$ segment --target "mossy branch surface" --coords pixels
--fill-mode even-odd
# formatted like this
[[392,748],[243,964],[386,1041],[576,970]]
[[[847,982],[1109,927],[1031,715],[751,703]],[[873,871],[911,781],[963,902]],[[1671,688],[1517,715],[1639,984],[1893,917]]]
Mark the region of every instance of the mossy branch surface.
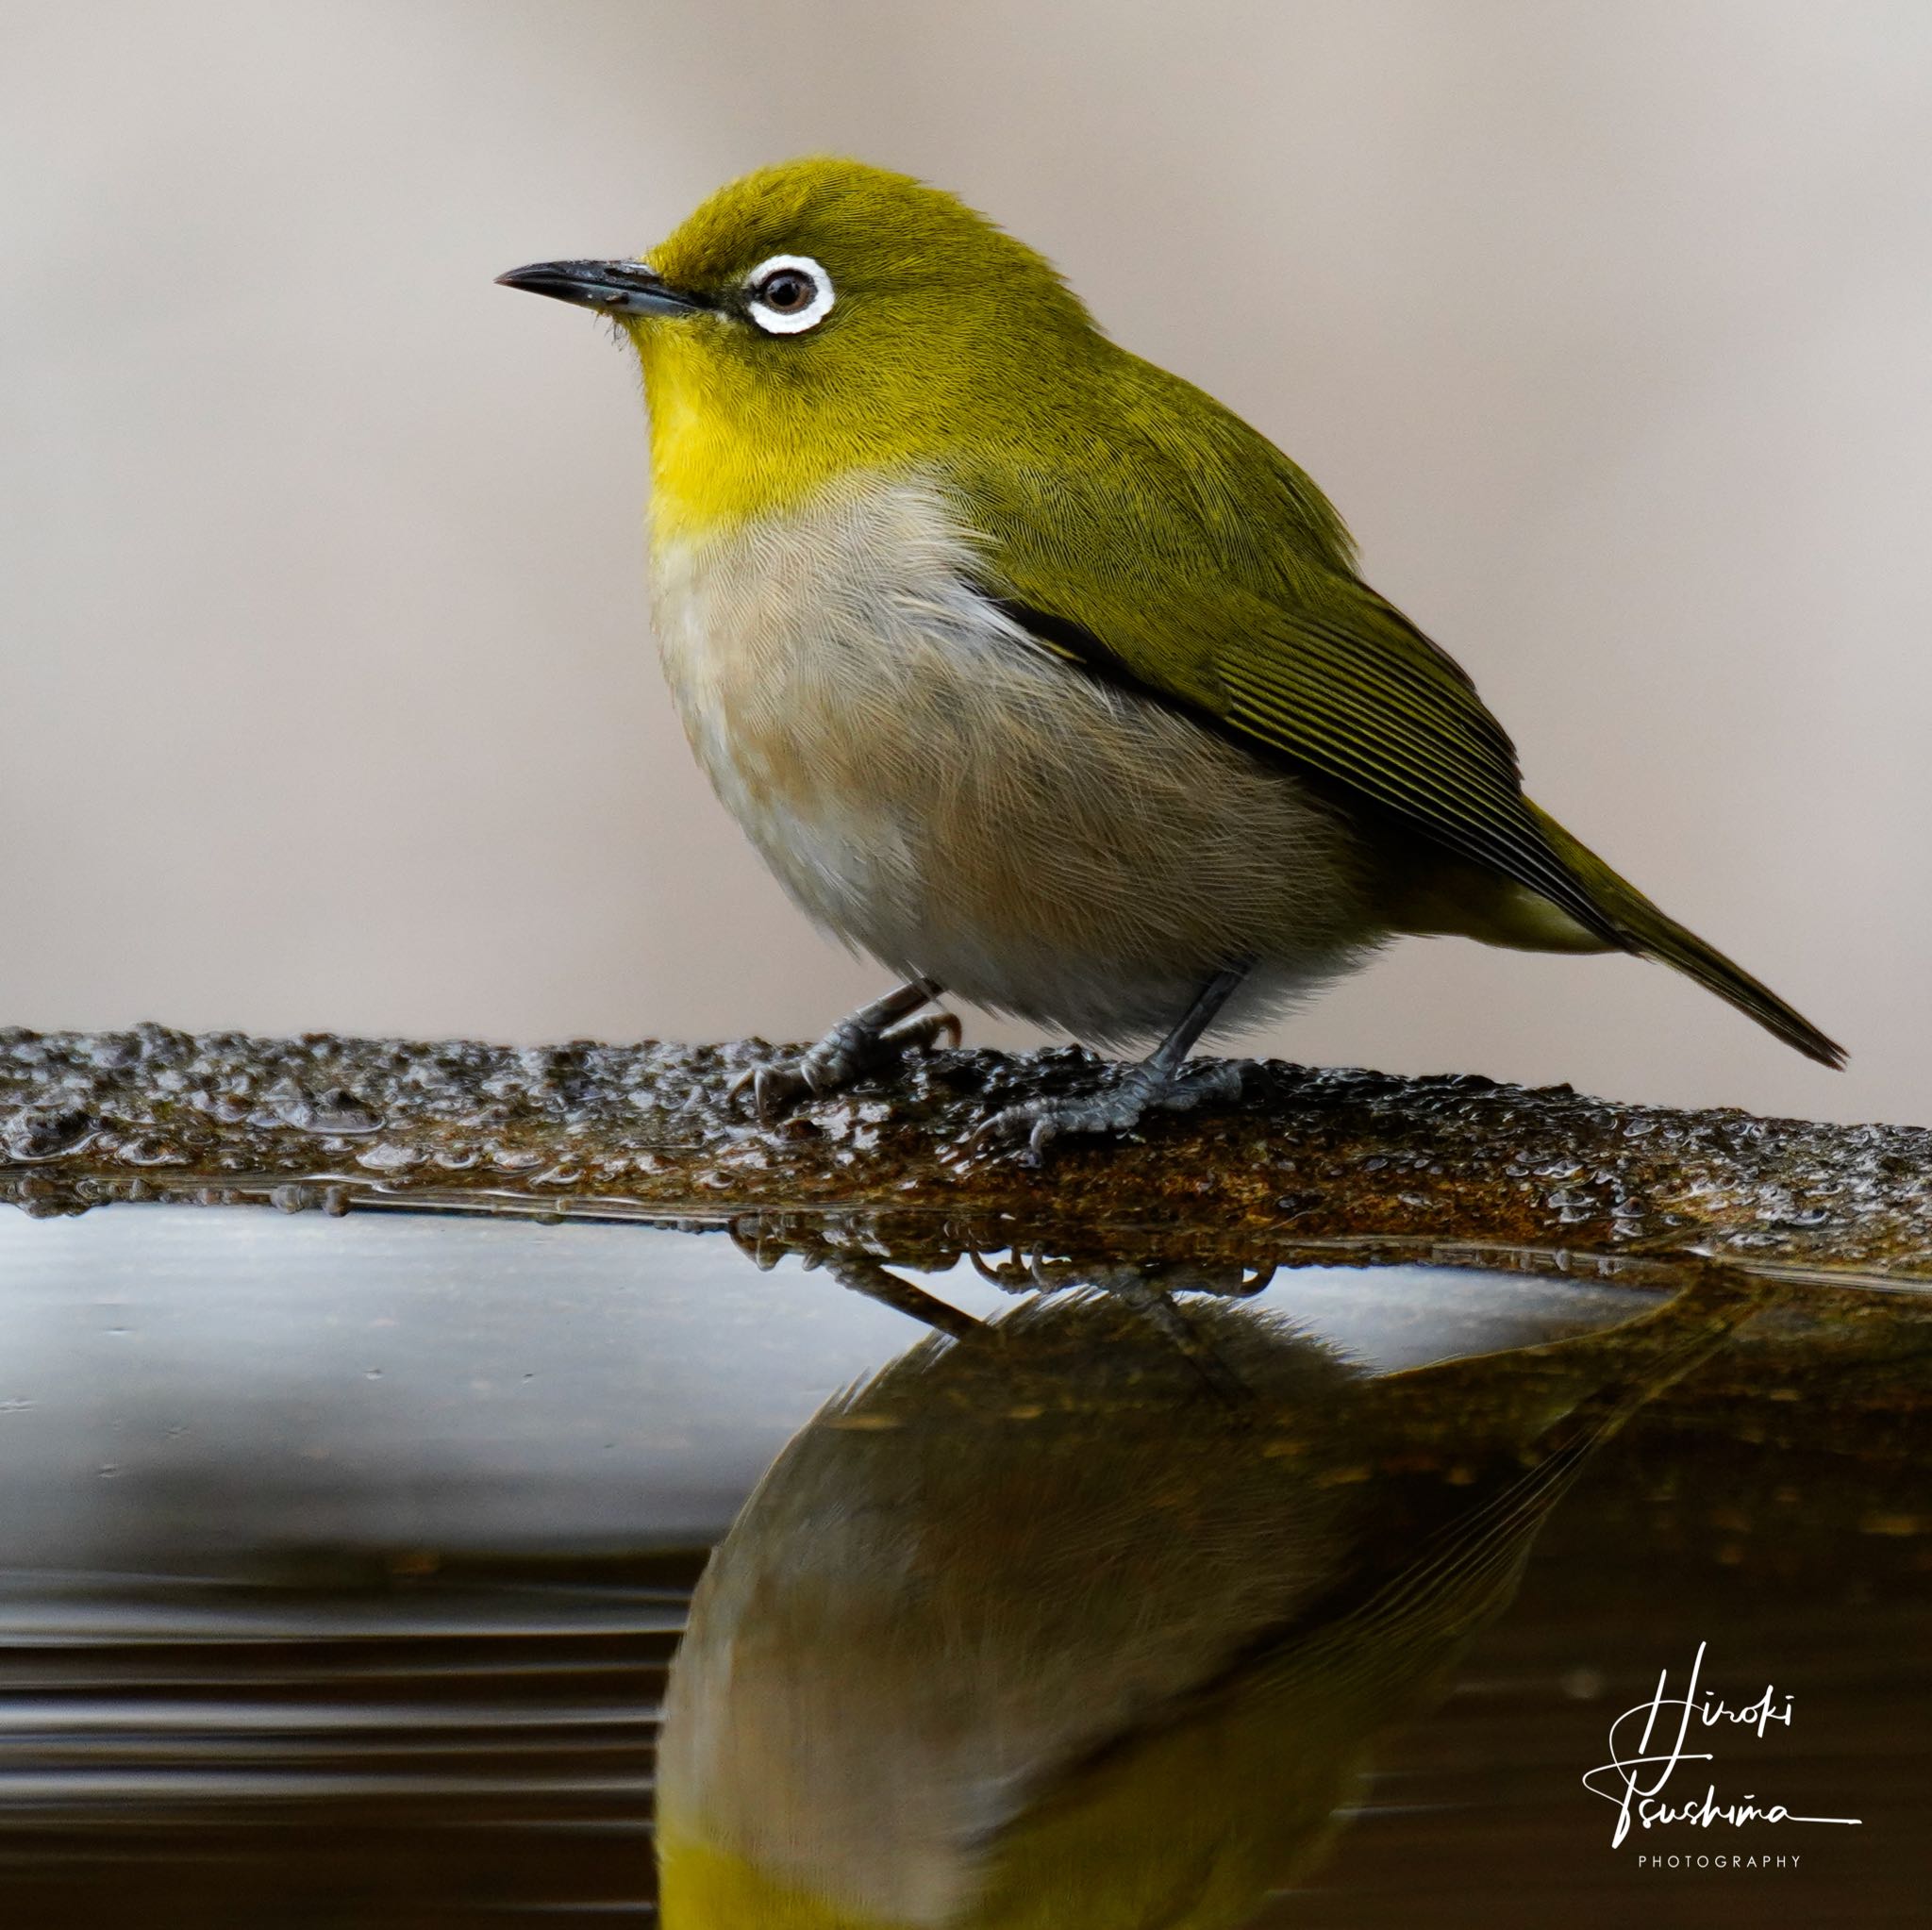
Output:
[[151,1025],[102,1035],[0,1031],[0,1198],[43,1215],[120,1200],[268,1201],[287,1208],[373,1204],[653,1217],[783,1212],[927,1215],[1011,1237],[1130,1226],[1256,1251],[1333,1241],[1471,1241],[1639,1256],[1706,1252],[1774,1264],[1932,1279],[1932,1129],[1841,1125],[1613,1104],[1557,1088],[1527,1090],[1472,1076],[1421,1078],[1247,1061],[1240,1106],[1160,1119],[1125,1143],[1059,1142],[1037,1170],[1007,1152],[961,1150],[990,1109],[1037,1096],[1088,1090],[1113,1069],[1080,1050],[931,1052],[895,1075],[809,1105],[770,1129],[749,1118],[732,1084],[774,1051],[763,1042],[505,1047],[467,1042],[182,1033]]

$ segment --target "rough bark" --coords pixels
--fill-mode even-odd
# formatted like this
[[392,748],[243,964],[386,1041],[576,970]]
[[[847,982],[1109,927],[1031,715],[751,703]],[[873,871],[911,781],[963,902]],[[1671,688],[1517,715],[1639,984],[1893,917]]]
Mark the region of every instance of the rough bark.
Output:
[[773,1051],[761,1042],[539,1047],[181,1033],[152,1025],[112,1035],[0,1033],[0,1197],[36,1213],[70,1212],[114,1200],[269,1201],[286,1208],[378,1204],[645,1218],[853,1214],[929,1228],[934,1247],[1019,1243],[1050,1231],[1062,1253],[1084,1233],[1242,1256],[1333,1245],[1379,1252],[1519,1246],[1643,1257],[1718,1253],[1774,1269],[1854,1270],[1873,1283],[1932,1278],[1932,1129],[1765,1120],[1731,1109],[1691,1112],[1613,1104],[1557,1088],[1527,1090],[1470,1076],[1414,1079],[1251,1061],[1240,1106],[1158,1119],[1126,1143],[1057,1143],[1037,1170],[1008,1152],[962,1150],[967,1134],[995,1106],[1089,1088],[1109,1069],[1080,1050],[934,1052],[841,1098],[813,1102],[768,1130],[731,1097],[732,1081]]

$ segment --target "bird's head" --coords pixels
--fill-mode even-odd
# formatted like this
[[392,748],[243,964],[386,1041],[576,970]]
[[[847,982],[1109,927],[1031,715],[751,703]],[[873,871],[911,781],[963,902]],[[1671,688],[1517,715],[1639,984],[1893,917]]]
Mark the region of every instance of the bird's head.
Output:
[[952,196],[910,177],[844,159],[812,158],[764,169],[720,190],[659,246],[642,258],[550,261],[511,270],[501,282],[592,308],[614,319],[638,348],[651,408],[658,516],[707,523],[786,505],[852,469],[944,459],[960,441],[1051,405],[1050,389],[1064,390],[1096,336],[1085,309],[1048,261]]

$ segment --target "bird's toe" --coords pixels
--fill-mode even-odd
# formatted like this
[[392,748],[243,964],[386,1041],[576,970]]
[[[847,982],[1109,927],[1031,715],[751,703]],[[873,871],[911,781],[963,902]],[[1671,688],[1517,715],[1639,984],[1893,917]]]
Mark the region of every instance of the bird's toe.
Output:
[[1020,1163],[1039,1166],[1053,1140],[1073,1135],[1124,1137],[1139,1128],[1148,1111],[1186,1111],[1204,1105],[1237,1101],[1241,1090],[1240,1068],[1231,1062],[1215,1060],[1190,1064],[1172,1070],[1151,1063],[1134,1067],[1109,1088],[1077,1098],[1039,1098],[1008,1106],[986,1120],[969,1138],[971,1147],[1024,1141]]
[[734,1104],[742,1105],[747,1094],[761,1123],[774,1126],[790,1107],[808,1097],[826,1097],[845,1090],[867,1075],[900,1064],[910,1054],[943,1043],[958,1045],[961,1037],[960,1021],[951,1012],[939,1012],[881,1027],[861,1012],[841,1021],[808,1050],[748,1069],[731,1085],[729,1096]]

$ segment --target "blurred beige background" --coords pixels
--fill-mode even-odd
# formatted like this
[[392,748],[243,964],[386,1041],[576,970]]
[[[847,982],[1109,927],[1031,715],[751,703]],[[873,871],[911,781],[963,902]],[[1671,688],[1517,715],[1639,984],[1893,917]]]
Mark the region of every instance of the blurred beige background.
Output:
[[1558,1080],[1615,1094],[1849,1118],[1932,1119],[1932,6],[1667,0],[993,4],[80,4],[0,7],[0,1023],[353,1029],[508,1038],[814,1033],[882,980],[811,931],[768,880],[693,770],[657,677],[641,582],[643,444],[635,374],[591,320],[491,284],[525,259],[644,248],[722,179],[798,151],[842,149],[949,184],[1058,258],[1119,338],[1224,397],[1312,469],[1362,538],[1371,577],[1463,660],[1520,742],[1532,791],[1640,882],[1852,1046],[1847,1075],[1812,1068],[1664,969],[1411,942],[1257,1045],[1295,1058]]

